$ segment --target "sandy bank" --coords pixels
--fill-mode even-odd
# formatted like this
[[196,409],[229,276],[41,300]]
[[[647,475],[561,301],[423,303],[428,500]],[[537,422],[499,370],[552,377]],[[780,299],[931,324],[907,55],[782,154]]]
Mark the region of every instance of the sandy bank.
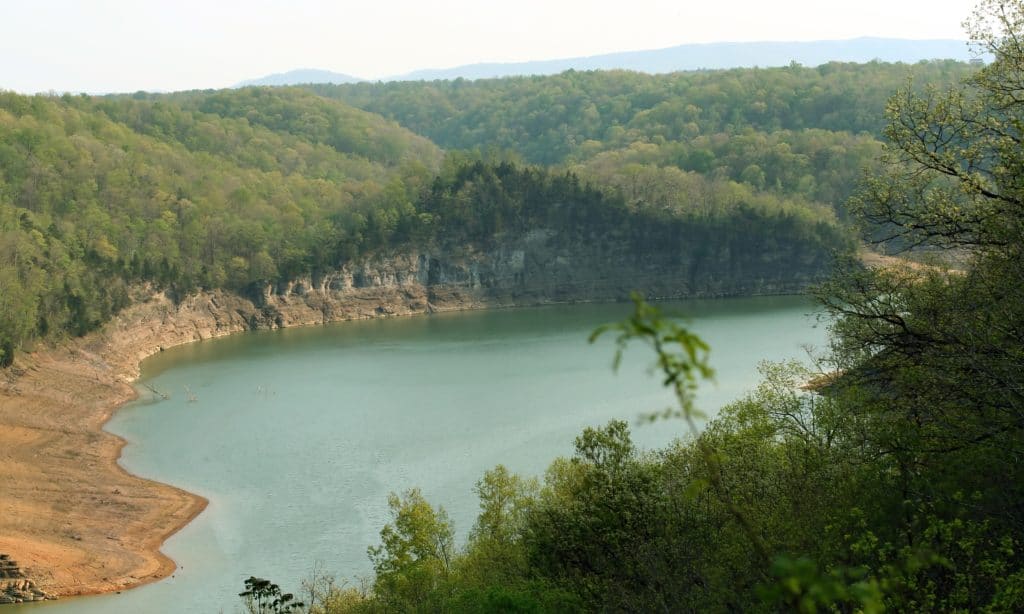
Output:
[[135,397],[133,390],[116,371],[78,342],[62,349],[36,353],[24,362],[25,371],[3,382],[0,393],[0,551],[19,561],[28,576],[49,593],[65,596],[113,591],[163,578],[175,569],[174,563],[157,550],[165,539],[203,511],[207,501],[179,489],[130,475],[116,464],[125,441],[100,429],[116,408]]
[[[83,595],[115,591],[164,578],[174,571],[175,563],[158,551],[164,541],[205,509],[206,500],[180,489],[132,475],[116,464],[125,441],[101,429],[116,409],[137,396],[130,383],[138,377],[141,360],[168,347],[254,329],[320,324],[330,321],[422,313],[434,309],[420,287],[355,290],[336,302],[275,296],[272,304],[259,307],[240,297],[222,293],[196,295],[177,305],[159,293],[130,308],[96,334],[19,358],[15,368],[0,373],[0,552],[18,561],[29,578],[48,593],[62,596]],[[462,309],[482,306],[464,296],[439,297],[440,309]]]

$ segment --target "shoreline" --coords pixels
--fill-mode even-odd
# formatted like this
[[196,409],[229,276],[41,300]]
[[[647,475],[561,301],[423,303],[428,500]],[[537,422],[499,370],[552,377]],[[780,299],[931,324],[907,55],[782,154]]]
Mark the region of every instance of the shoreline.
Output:
[[112,593],[161,580],[175,572],[177,564],[160,550],[166,540],[194,520],[208,505],[207,499],[178,487],[130,473],[119,461],[127,440],[104,429],[116,411],[140,396],[132,384],[139,379],[142,360],[171,347],[253,330],[319,325],[336,322],[504,306],[457,293],[438,298],[438,306],[428,302],[425,288],[411,286],[369,289],[347,293],[330,304],[279,296],[272,320],[258,321],[263,310],[244,298],[221,292],[197,294],[176,305],[161,293],[147,295],[96,332],[21,356],[13,368],[0,372],[0,484],[0,551],[18,562],[26,577],[48,594],[61,598]]
[[136,390],[92,359],[77,341],[65,346],[34,353],[25,361],[32,363],[12,381],[8,380],[0,391],[0,461],[5,485],[0,494],[0,551],[18,561],[25,576],[47,593],[61,598],[115,592],[161,580],[176,571],[177,564],[159,550],[167,539],[197,517],[207,506],[208,500],[177,487],[133,474],[119,463],[126,440],[103,429],[118,409],[137,398]]
[[[51,595],[63,598],[115,592],[162,580],[177,570],[177,564],[160,550],[166,540],[196,518],[209,504],[205,498],[177,487],[131,473],[119,463],[127,440],[104,429],[117,411],[139,397],[131,382],[137,381],[142,360],[164,348],[204,338],[161,340],[158,327],[138,335],[130,334],[147,320],[166,321],[160,314],[135,313],[118,319],[88,336],[22,356],[12,372],[0,377],[0,472],[6,485],[0,492],[0,552],[18,561],[24,574]],[[153,309],[135,306],[129,309],[144,313]],[[151,348],[127,340],[135,336]]]
[[118,462],[127,440],[103,429],[115,412],[139,396],[132,384],[139,379],[141,361],[167,348],[252,330],[299,327],[347,321],[459,311],[561,303],[557,301],[494,301],[458,291],[430,292],[418,283],[350,290],[336,297],[284,295],[273,298],[273,314],[241,297],[223,292],[201,293],[176,304],[161,293],[146,295],[98,331],[22,357],[9,373],[0,372],[0,481],[6,485],[0,492],[0,553],[19,561],[27,577],[47,593],[63,598],[116,592],[161,580],[175,572],[177,563],[160,551],[165,541],[195,519],[209,505],[207,499],[178,487],[132,474]]
[[[125,590],[162,580],[172,575],[178,568],[177,562],[162,552],[162,547],[167,540],[187,526],[208,508],[209,500],[202,496],[173,485],[148,478],[135,474],[123,467],[120,462],[122,451],[129,442],[124,438],[106,430],[106,425],[119,410],[138,399],[138,392],[133,389],[133,394],[132,398],[122,402],[113,409],[101,426],[103,432],[109,434],[117,440],[115,464],[123,472],[130,477],[173,489],[192,500],[193,504],[190,510],[177,524],[166,527],[164,531],[153,535],[150,541],[149,549],[153,551],[160,562],[160,567],[157,572],[134,584],[124,586]],[[93,593],[80,593],[79,596],[102,594],[110,591],[101,591]]]

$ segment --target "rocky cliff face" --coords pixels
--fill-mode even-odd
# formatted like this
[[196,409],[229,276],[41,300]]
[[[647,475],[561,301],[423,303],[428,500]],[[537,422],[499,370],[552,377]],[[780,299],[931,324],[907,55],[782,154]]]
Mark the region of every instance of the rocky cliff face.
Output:
[[273,306],[290,297],[301,297],[309,303],[359,297],[372,289],[402,291],[410,301],[407,306],[414,311],[435,308],[460,308],[488,305],[526,305],[556,302],[625,300],[634,289],[653,299],[797,293],[828,273],[827,256],[795,245],[788,248],[775,245],[772,251],[744,257],[732,253],[728,242],[718,242],[704,250],[687,246],[669,250],[637,249],[635,242],[607,240],[565,242],[549,231],[537,230],[488,250],[422,251],[379,257],[346,267],[319,280],[301,279],[279,288],[266,288],[265,303]]
[[568,241],[549,231],[536,230],[490,249],[420,250],[384,255],[349,264],[319,278],[303,277],[277,287],[269,286],[254,300],[219,291],[192,295],[175,304],[161,293],[123,313],[101,336],[110,344],[95,350],[118,363],[129,376],[135,376],[137,361],[166,347],[246,330],[320,324],[334,321],[490,307],[524,306],[551,303],[625,300],[634,289],[652,299],[796,293],[824,277],[829,266],[825,255],[797,244],[760,251],[719,241],[707,246],[680,245],[672,249],[643,249],[643,238]]
[[825,254],[797,245],[772,247],[771,252],[744,249],[741,256],[727,240],[699,247],[680,242],[672,249],[644,249],[642,239],[607,238],[590,241],[567,241],[549,231],[537,230],[488,250],[421,251],[370,260],[344,269],[313,284],[309,279],[275,289],[267,289],[266,302],[314,290],[319,297],[341,297],[374,288],[410,290],[427,301],[429,308],[454,308],[482,305],[529,305],[556,302],[625,300],[634,289],[653,299],[795,293],[826,275],[829,263]]

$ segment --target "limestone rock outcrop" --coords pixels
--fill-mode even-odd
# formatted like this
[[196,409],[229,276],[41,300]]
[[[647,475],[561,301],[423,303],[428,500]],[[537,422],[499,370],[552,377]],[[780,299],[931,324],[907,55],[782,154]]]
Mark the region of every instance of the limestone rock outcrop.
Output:
[[33,581],[27,578],[16,562],[6,554],[0,554],[0,604],[13,604],[49,600],[56,598],[37,587]]
[[729,242],[716,241],[705,250],[644,248],[642,238],[605,238],[600,241],[570,240],[549,231],[536,229],[522,236],[507,238],[491,249],[470,248],[426,249],[383,254],[353,262],[316,277],[306,276],[278,285],[268,285],[246,297],[220,291],[198,293],[173,301],[164,294],[156,294],[122,313],[103,333],[109,347],[129,350],[119,358],[97,348],[108,360],[112,358],[134,378],[139,360],[171,346],[248,330],[290,327],[356,319],[492,307],[530,306],[539,304],[626,300],[634,290],[651,299],[739,296],[795,293],[824,278],[830,265],[824,254],[801,245],[781,246],[761,256],[756,249],[732,253]]

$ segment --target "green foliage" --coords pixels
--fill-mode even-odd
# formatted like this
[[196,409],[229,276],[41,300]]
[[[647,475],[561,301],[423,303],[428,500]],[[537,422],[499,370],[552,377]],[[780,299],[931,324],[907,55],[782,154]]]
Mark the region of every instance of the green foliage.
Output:
[[[861,65],[833,63],[814,68],[797,67],[686,72],[654,76],[623,71],[567,72],[559,75],[471,81],[370,83],[308,86],[313,91],[386,116],[450,149],[512,152],[529,162],[564,166],[604,188],[615,187],[628,202],[644,201],[662,206],[707,207],[708,195],[724,185],[728,191],[740,185],[775,200],[814,203],[846,219],[844,204],[864,167],[876,167],[887,97],[911,75],[918,84],[950,85],[977,69],[957,62],[924,62],[914,65],[871,63]],[[689,192],[675,197],[675,185],[686,173],[701,176],[717,188],[696,199]]]
[[[625,73],[570,73],[554,77],[454,83],[362,85],[351,88],[250,88],[157,95],[30,97],[0,92],[0,308],[0,341],[5,363],[36,340],[88,332],[151,289],[165,289],[178,298],[198,289],[224,289],[260,300],[268,290],[306,276],[316,279],[345,262],[410,245],[457,249],[492,247],[508,236],[543,229],[573,243],[626,239],[637,249],[676,256],[696,270],[728,269],[728,274],[762,278],[778,269],[822,268],[830,249],[848,250],[852,243],[836,223],[846,214],[835,206],[851,191],[858,168],[874,158],[879,144],[870,134],[864,109],[882,103],[877,91],[910,69],[926,82],[946,82],[969,69],[959,64],[935,63],[911,67],[834,65],[815,70],[731,71],[654,76]],[[435,144],[378,115],[343,104],[339,98],[383,114],[446,145],[486,154],[449,153],[444,160]],[[527,166],[518,160],[560,164],[555,169]],[[828,110],[839,101],[851,112]]]
[[838,386],[858,389],[864,398],[857,411],[871,417],[872,437],[902,478],[907,499],[927,503],[926,512],[948,523],[964,505],[957,493],[972,493],[975,522],[990,522],[993,534],[1021,534],[1024,528],[1014,506],[1024,495],[1020,465],[1011,459],[1024,452],[1023,348],[1019,331],[1024,327],[1024,241],[1024,184],[1021,179],[1024,162],[1018,138],[1024,115],[1022,103],[1024,52],[1016,42],[1024,16],[1021,2],[985,3],[989,21],[975,22],[973,35],[993,52],[996,59],[955,90],[899,94],[891,100],[887,173],[868,182],[856,201],[860,210],[905,243],[959,251],[966,266],[958,273],[937,267],[852,272],[824,289],[826,304],[837,317],[838,363],[847,373]]
[[[308,86],[311,90],[395,120],[446,148],[467,150],[491,147],[520,152],[527,161],[544,164],[561,163],[600,151],[620,149],[635,143],[675,143],[684,154],[693,154],[694,170],[709,172],[712,164],[700,169],[701,152],[718,146],[711,143],[745,132],[772,133],[813,129],[830,132],[875,133],[882,128],[886,100],[911,74],[924,83],[952,83],[974,70],[966,64],[951,62],[925,62],[913,66],[872,62],[867,64],[832,63],[815,68],[798,67],[684,72],[657,76],[625,71],[568,71],[559,75],[467,81],[393,82]],[[690,148],[689,142],[708,136]]]
[[15,350],[13,344],[9,339],[5,339],[2,346],[0,349],[0,368],[5,368],[13,364]]
[[938,265],[849,271],[821,289],[822,300],[835,316],[835,364],[843,374],[828,385],[830,396],[845,397],[858,434],[875,454],[869,465],[891,491],[873,493],[873,506],[862,506],[860,539],[848,540],[849,556],[871,572],[889,608],[922,611],[1002,611],[1016,598],[1004,580],[1018,576],[1022,563],[1016,539],[1024,530],[1019,512],[1024,495],[1018,458],[1024,450],[1024,410],[1021,330],[1024,325],[1024,253],[1021,249],[1022,205],[1020,130],[1024,116],[1021,100],[1024,51],[1018,43],[1024,20],[1024,4],[1018,1],[983,2],[970,26],[976,42],[995,56],[995,61],[952,89],[903,90],[890,100],[884,173],[868,178],[853,205],[869,221],[877,239],[901,246],[923,246],[956,252],[964,266],[955,272]]
[[381,545],[369,548],[368,552],[376,575],[374,589],[377,595],[385,596],[382,605],[387,611],[431,611],[430,602],[437,598],[436,593],[443,595],[452,571],[452,559],[455,553],[453,528],[443,508],[433,509],[417,488],[405,493],[402,497],[392,494],[388,500],[392,521],[381,530]]
[[693,403],[695,390],[699,381],[713,377],[713,371],[708,363],[709,347],[700,338],[673,320],[664,318],[659,309],[645,302],[641,296],[635,293],[631,297],[634,304],[634,312],[632,316],[620,323],[604,325],[596,329],[590,336],[590,342],[609,332],[617,332],[616,342],[617,346],[613,366],[617,369],[620,363],[622,352],[631,340],[639,340],[651,346],[657,358],[657,368],[664,375],[663,385],[672,389],[678,402],[677,414],[693,425],[693,419],[699,415]]
[[[491,247],[504,236],[523,234],[535,229],[555,232],[563,244],[592,242],[597,236],[628,242],[636,253],[657,253],[716,266],[725,258],[734,269],[760,265],[766,255],[790,248],[798,253],[790,267],[828,261],[832,250],[849,251],[853,245],[830,212],[810,205],[754,195],[750,190],[739,186],[727,196],[724,185],[702,183],[699,192],[710,195],[701,206],[676,206],[661,202],[628,202],[613,189],[605,191],[571,173],[560,174],[533,167],[523,167],[510,163],[460,162],[445,168],[416,207],[421,220],[426,220],[435,242],[458,248],[468,244]],[[680,189],[673,198],[684,200],[691,194]],[[676,188],[665,182],[666,193]]]
[[304,607],[303,603],[295,600],[295,596],[290,593],[282,593],[280,587],[268,580],[251,576],[245,582],[245,591],[238,594],[242,599],[247,611],[251,614],[283,614],[301,611]]
[[391,234],[375,232],[374,221],[410,208],[418,186],[427,183],[439,161],[439,151],[425,140],[371,115],[300,92],[279,92],[269,99],[299,115],[308,106],[319,112],[349,113],[368,141],[383,134],[404,144],[394,159],[379,154],[379,161],[343,151],[227,115],[214,115],[197,109],[209,94],[193,94],[178,105],[165,98],[154,99],[22,96],[0,92],[0,294],[0,346],[21,347],[39,338],[82,334],[100,325],[133,300],[129,288],[147,284],[183,295],[198,288],[224,288],[258,297],[261,287],[301,275],[316,275],[352,256],[392,242]]
[[180,298],[198,289],[226,289],[260,301],[267,291],[307,275],[315,280],[348,261],[391,250],[425,245],[457,250],[496,245],[505,237],[543,229],[571,242],[627,238],[636,249],[692,256],[700,262],[736,257],[736,272],[770,261],[773,252],[796,252],[795,265],[821,269],[831,248],[850,244],[829,209],[801,197],[764,194],[742,185],[659,171],[644,180],[650,188],[642,194],[625,190],[614,159],[573,171],[557,171],[455,153],[442,160],[438,148],[394,123],[300,89],[253,89],[123,97],[27,97],[0,92],[0,317],[0,346],[6,363],[15,355],[8,348],[30,347],[34,340],[87,333],[148,291],[163,289]]
[[470,534],[465,556],[460,558],[457,568],[461,583],[478,586],[481,591],[492,591],[496,581],[508,583],[526,575],[528,568],[525,552],[519,547],[527,516],[536,504],[539,493],[539,483],[534,479],[527,479],[511,473],[504,466],[500,465],[485,473],[474,489],[480,499],[480,512]]
[[833,611],[840,605],[868,614],[876,614],[886,611],[878,581],[865,579],[866,569],[842,569],[823,574],[812,560],[805,558],[793,559],[781,555],[773,562],[772,573],[777,582],[759,591],[765,602],[778,605],[786,610],[810,614],[820,611]]

